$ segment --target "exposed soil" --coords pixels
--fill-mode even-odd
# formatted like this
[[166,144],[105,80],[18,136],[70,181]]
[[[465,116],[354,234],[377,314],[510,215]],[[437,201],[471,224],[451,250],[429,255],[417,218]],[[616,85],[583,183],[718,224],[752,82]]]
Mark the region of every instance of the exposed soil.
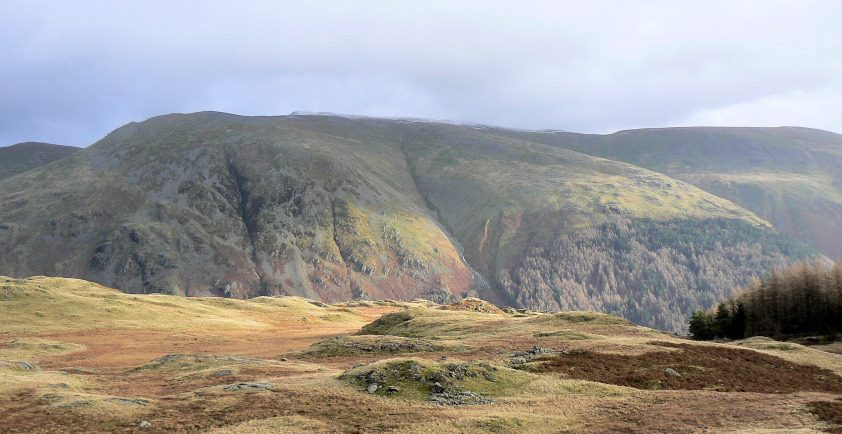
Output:
[[[583,350],[563,354],[536,358],[537,363],[528,365],[534,372],[561,372],[573,378],[645,389],[671,389],[700,390],[705,389],[729,392],[787,393],[807,391],[842,393],[842,378],[831,371],[813,366],[795,364],[776,357],[754,351],[720,346],[703,346],[662,342],[654,342],[650,344],[677,349],[670,351],[652,351],[637,355],[609,354]],[[675,371],[671,375],[668,370]]]

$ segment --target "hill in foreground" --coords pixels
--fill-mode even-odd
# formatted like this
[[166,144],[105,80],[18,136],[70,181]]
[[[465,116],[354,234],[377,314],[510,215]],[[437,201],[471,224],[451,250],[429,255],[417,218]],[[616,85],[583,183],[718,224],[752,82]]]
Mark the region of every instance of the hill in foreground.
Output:
[[97,143],[54,164],[0,182],[0,273],[21,277],[39,274],[82,278],[130,292],[242,298],[291,294],[329,302],[357,299],[413,299],[419,296],[442,303],[475,294],[501,305],[551,310],[597,310],[620,315],[639,323],[682,332],[692,311],[706,308],[767,270],[817,255],[815,251],[777,232],[770,224],[749,211],[680,180],[627,163],[597,157],[532,140],[515,139],[494,129],[432,122],[319,115],[245,117],[210,112],[181,115],[167,115],[124,126]]
[[589,312],[542,314],[524,310],[501,312],[476,299],[446,306],[420,301],[412,303],[355,301],[331,306],[295,297],[266,297],[247,301],[155,295],[130,295],[80,280],[37,277],[28,279],[0,278],[0,310],[5,316],[0,328],[0,424],[9,431],[61,431],[210,430],[214,432],[386,431],[403,432],[532,432],[561,431],[590,432],[677,432],[720,431],[821,430],[838,427],[826,422],[837,414],[842,383],[842,358],[800,345],[757,338],[728,344],[697,343],[631,324],[620,318]]
[[4,147],[0,147],[0,179],[4,179],[42,166],[66,157],[80,149],[80,148],[36,142],[26,142]]

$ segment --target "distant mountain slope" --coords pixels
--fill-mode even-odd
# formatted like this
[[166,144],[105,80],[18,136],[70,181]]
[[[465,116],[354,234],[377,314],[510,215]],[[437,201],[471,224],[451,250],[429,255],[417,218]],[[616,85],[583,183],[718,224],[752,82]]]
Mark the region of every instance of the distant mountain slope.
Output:
[[465,247],[465,258],[491,280],[501,299],[517,305],[550,310],[599,310],[623,316],[644,324],[672,330],[683,330],[689,305],[710,305],[769,269],[789,265],[794,258],[808,257],[816,252],[779,234],[751,212],[681,181],[639,167],[542,144],[508,138],[493,129],[417,124],[413,133],[403,136],[403,145],[421,193]]
[[118,129],[94,145],[52,166],[50,170],[33,171],[2,183],[0,202],[12,205],[0,211],[0,269],[11,275],[49,274],[84,278],[111,285],[128,292],[162,292],[192,295],[225,295],[235,297],[281,294],[300,295],[332,301],[353,298],[447,298],[452,292],[469,290],[473,277],[415,190],[399,149],[368,122],[355,122],[348,128],[338,121],[320,117],[249,118],[217,113],[199,113],[190,115],[167,115]]
[[639,167],[541,143],[510,137],[518,132],[432,122],[319,115],[247,117],[208,112],[183,115],[169,115],[123,126],[92,146],[44,169],[37,169],[0,182],[0,273],[17,277],[39,274],[84,278],[127,291],[238,297],[284,294],[334,301],[355,298],[428,298],[441,301],[476,290],[495,303],[546,309],[598,309],[671,330],[682,330],[691,311],[705,308],[774,266],[784,266],[816,252],[776,232],[770,224],[745,209],[677,179]]
[[500,131],[505,135],[557,146],[601,157],[627,162],[675,177],[735,203],[755,213],[781,230],[812,245],[831,258],[842,259],[842,136],[825,131],[792,127],[768,128],[730,128],[696,127],[692,128],[669,128],[623,131],[603,136],[556,132],[528,132]]
[[35,142],[25,142],[5,147],[0,147],[0,179],[4,179],[35,168],[48,164],[52,162],[66,157],[80,149],[74,147]]

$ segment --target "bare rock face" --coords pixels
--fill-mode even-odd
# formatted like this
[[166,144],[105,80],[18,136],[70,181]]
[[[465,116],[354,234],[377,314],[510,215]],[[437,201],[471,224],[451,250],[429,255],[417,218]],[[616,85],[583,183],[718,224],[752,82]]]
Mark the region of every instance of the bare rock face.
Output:
[[135,293],[158,292],[187,295],[215,295],[240,298],[262,295],[297,295],[328,301],[368,298],[410,299],[420,297],[446,299],[470,289],[472,273],[416,191],[395,137],[370,137],[367,124],[343,126],[324,118],[247,118],[215,113],[161,116],[139,124],[129,124],[48,171],[34,171],[5,183],[0,195],[5,206],[0,212],[0,274],[17,275],[50,274],[83,278]]

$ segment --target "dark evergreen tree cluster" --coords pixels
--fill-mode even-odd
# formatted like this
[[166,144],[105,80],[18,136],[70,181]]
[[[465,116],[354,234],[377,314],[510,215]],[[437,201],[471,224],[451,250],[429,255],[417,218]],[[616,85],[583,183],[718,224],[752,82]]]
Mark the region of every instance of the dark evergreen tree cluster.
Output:
[[821,265],[811,265],[802,263],[780,273],[774,271],[767,277],[756,281],[738,295],[720,303],[714,311],[696,311],[692,314],[688,330],[694,339],[703,340],[718,338],[738,339],[754,336],[765,336],[778,339],[810,335],[829,335],[842,332],[842,265],[836,264],[831,268]]

